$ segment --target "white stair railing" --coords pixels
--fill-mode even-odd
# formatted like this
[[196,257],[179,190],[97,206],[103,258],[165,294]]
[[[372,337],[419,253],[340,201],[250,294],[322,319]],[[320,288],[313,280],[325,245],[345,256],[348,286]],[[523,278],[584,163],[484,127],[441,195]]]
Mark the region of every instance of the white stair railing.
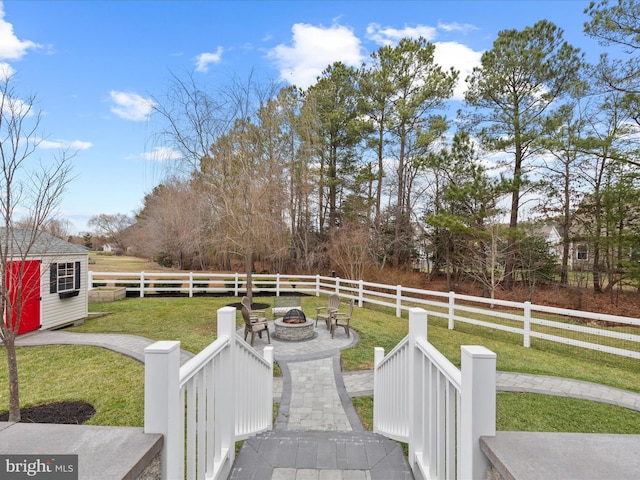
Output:
[[180,368],[180,343],[169,341],[156,342],[145,349],[145,433],[161,433],[164,437],[162,456],[162,479],[227,479],[235,457],[235,441],[272,427],[273,346],[265,347],[264,358],[236,335],[236,308],[226,307],[217,311],[217,339]]
[[385,357],[383,349],[376,347],[374,382],[374,431],[409,444],[409,462],[416,478],[429,479],[485,479],[488,461],[480,449],[480,436],[495,436],[495,375],[496,355],[485,347],[477,346],[461,346],[461,370],[458,369],[427,341],[427,312],[420,308],[412,308],[409,313],[409,335]]

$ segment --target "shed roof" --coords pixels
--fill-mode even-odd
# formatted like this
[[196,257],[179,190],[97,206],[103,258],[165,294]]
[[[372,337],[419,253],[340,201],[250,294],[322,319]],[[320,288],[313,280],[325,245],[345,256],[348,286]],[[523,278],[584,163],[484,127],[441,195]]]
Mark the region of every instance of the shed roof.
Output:
[[[89,254],[89,249],[80,245],[73,244],[42,231],[37,231],[35,240],[31,246],[29,246],[33,231],[27,228],[13,228],[9,233],[10,240],[12,245],[10,254],[15,255],[27,254],[31,256],[73,254]],[[6,236],[6,228],[0,228],[0,247]]]

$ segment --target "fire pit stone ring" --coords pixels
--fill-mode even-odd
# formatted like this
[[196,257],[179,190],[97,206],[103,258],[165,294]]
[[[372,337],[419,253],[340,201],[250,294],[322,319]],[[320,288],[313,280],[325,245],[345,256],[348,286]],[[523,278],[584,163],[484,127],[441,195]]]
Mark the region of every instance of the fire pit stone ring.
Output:
[[314,328],[315,322],[306,318],[305,314],[300,309],[291,309],[286,313],[284,317],[275,319],[274,321],[275,331],[275,336],[278,340],[295,341],[300,341],[309,339],[314,336]]

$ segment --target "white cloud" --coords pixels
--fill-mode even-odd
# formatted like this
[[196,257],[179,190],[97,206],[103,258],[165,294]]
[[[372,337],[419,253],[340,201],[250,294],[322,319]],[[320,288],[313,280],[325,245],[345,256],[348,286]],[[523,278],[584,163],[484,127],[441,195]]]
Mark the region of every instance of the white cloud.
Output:
[[2,81],[6,80],[10,77],[15,74],[15,71],[11,65],[5,62],[0,62],[0,81]]
[[478,30],[478,27],[471,24],[461,24],[456,22],[448,23],[438,22],[438,29],[448,32],[458,32],[467,33],[474,30]]
[[475,66],[479,66],[481,58],[483,52],[474,51],[469,47],[463,44],[455,42],[435,42],[434,61],[444,69],[447,70],[452,67],[460,72],[458,82],[454,90],[454,99],[459,100],[463,100],[466,87],[465,78],[470,74]]
[[358,39],[350,28],[338,25],[327,27],[299,23],[292,26],[292,40],[291,45],[279,44],[268,53],[268,57],[273,59],[280,72],[280,79],[301,88],[306,88],[316,82],[318,76],[332,63],[340,61],[349,66],[359,66],[364,60],[360,39]]
[[199,72],[204,72],[205,74],[208,70],[208,66],[213,63],[216,64],[220,62],[222,57],[223,49],[221,46],[218,46],[215,53],[206,52],[201,54],[197,56],[196,61],[196,65],[195,70]]
[[433,40],[436,35],[436,28],[424,25],[418,25],[414,27],[410,27],[406,26],[401,29],[390,27],[382,27],[380,24],[372,23],[367,26],[367,35],[369,39],[381,45],[392,45],[397,43],[403,38],[411,38],[415,39],[422,37],[429,41]]
[[159,162],[171,160],[178,160],[183,158],[182,154],[176,150],[169,147],[155,147],[152,152],[145,152],[141,154],[141,157],[146,160],[158,161]]
[[4,18],[5,16],[4,5],[0,3],[0,59],[5,60],[17,60],[23,57],[29,49],[39,48],[41,46],[34,42],[26,40],[19,40],[14,33],[12,24],[7,22]]
[[109,92],[111,100],[114,104],[111,108],[110,111],[121,118],[134,121],[142,121],[147,120],[152,111],[155,104],[151,99],[146,99],[137,94],[128,92],[122,92],[113,90]]
[[40,148],[47,149],[60,149],[64,150],[68,149],[75,150],[85,150],[93,147],[93,144],[90,142],[75,140],[71,141],[61,140],[52,141],[42,139],[38,144]]

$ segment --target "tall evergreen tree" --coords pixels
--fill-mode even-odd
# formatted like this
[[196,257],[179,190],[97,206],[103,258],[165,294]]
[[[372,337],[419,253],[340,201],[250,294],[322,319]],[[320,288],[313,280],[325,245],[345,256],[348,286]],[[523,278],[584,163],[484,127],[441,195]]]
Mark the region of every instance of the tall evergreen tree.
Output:
[[[423,38],[415,39],[404,38],[395,46],[384,46],[372,55],[376,66],[368,74],[381,88],[378,97],[370,110],[378,112],[378,122],[383,122],[377,127],[384,126],[392,149],[391,154],[396,163],[395,182],[396,191],[394,249],[393,263],[396,268],[410,257],[412,235],[411,220],[411,196],[416,165],[415,160],[424,155],[435,139],[441,135],[446,127],[442,118],[437,115],[446,100],[452,96],[454,87],[458,77],[458,72],[454,70],[444,71],[434,60],[435,45],[430,43]],[[383,117],[383,110],[387,109],[386,101],[390,101],[388,112]],[[377,148],[382,149],[382,143]]]
[[[509,226],[513,230],[517,229],[522,189],[527,179],[527,159],[537,153],[534,141],[541,133],[541,125],[556,101],[571,91],[575,87],[583,61],[579,51],[563,40],[563,31],[549,21],[544,20],[522,30],[506,30],[500,32],[492,48],[482,55],[480,66],[475,68],[467,79],[468,89],[464,99],[475,109],[470,119],[485,147],[493,152],[505,152],[512,157],[513,185]],[[510,254],[505,265],[506,272],[505,288],[512,288],[513,270],[515,259],[515,245],[512,241]]]
[[318,193],[320,213],[320,232],[331,235],[339,222],[339,196],[345,185],[345,176],[350,173],[356,160],[355,147],[362,141],[362,124],[358,107],[357,86],[357,71],[340,62],[336,62],[324,70],[317,83],[308,88],[304,96],[307,108],[314,112],[315,118],[316,139],[319,143],[318,154],[320,180]]

